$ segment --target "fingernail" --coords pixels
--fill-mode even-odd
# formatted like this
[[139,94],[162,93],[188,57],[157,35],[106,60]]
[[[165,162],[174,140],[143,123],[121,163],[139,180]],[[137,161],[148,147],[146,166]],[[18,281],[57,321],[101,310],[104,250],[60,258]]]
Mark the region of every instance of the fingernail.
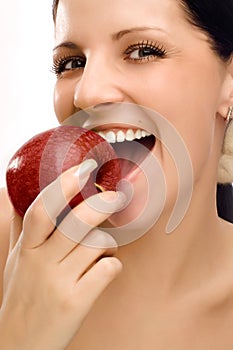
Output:
[[115,195],[116,197],[112,199],[112,203],[114,208],[114,210],[122,210],[124,207],[127,201],[127,197],[126,196],[123,192],[119,191],[117,191]]
[[115,192],[117,193],[117,200],[116,200],[119,204],[123,204],[122,205],[126,203],[127,199],[127,198],[124,192],[119,191]]
[[88,205],[95,210],[99,212],[104,213],[112,214],[123,209],[125,205],[126,201],[126,197],[124,193],[120,192],[107,191],[102,193],[95,196],[90,197],[85,200],[87,205]]
[[101,198],[105,201],[110,204],[111,203],[124,203],[126,200],[126,195],[121,191],[113,192],[115,191],[110,191],[108,192],[102,192],[104,193],[100,194],[100,198]]
[[117,186],[117,190],[124,193],[128,204],[130,203],[133,197],[134,191],[133,185],[127,180],[126,179],[122,179],[118,182]]
[[79,180],[84,180],[89,177],[90,173],[95,169],[96,169],[98,165],[96,161],[93,159],[89,159],[84,161],[79,165],[79,167],[75,173],[75,176],[78,177]]

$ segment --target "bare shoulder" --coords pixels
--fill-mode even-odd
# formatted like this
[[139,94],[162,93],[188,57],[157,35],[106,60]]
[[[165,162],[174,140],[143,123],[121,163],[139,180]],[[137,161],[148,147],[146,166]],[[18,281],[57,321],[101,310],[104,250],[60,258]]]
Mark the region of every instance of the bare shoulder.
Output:
[[[233,295],[233,224],[227,221],[221,219],[220,222],[221,227],[220,234],[221,240],[219,240],[217,245],[216,260],[218,263],[218,269],[216,268],[218,272],[216,282],[217,280],[216,288],[221,295],[221,290],[226,299],[230,298],[230,303]],[[217,261],[217,253],[220,258]],[[220,289],[222,285],[223,289]]]
[[220,219],[220,222],[222,226],[222,231],[226,236],[228,238],[231,240],[232,238],[232,244],[233,242],[233,223]]
[[12,206],[8,197],[6,189],[1,188],[0,191],[0,303],[1,305],[2,291],[2,287],[3,273],[8,253],[9,245],[10,231],[10,227],[12,215]]
[[0,265],[2,260],[2,257],[5,256],[5,252],[8,251],[9,242],[10,230],[10,226],[12,217],[13,209],[6,190],[5,188],[0,188]]
[[12,216],[12,206],[9,199],[7,192],[5,188],[0,188],[0,249],[3,241],[7,239],[6,235],[9,239],[9,234],[10,224]]
[[[233,224],[227,221],[225,221],[221,219],[220,223],[221,225],[220,236],[222,239],[223,245],[219,246],[218,248],[222,247],[222,253],[223,251],[225,258],[226,256],[226,261],[228,261],[231,266],[230,271],[233,271]],[[232,282],[233,280],[233,275],[232,277]]]

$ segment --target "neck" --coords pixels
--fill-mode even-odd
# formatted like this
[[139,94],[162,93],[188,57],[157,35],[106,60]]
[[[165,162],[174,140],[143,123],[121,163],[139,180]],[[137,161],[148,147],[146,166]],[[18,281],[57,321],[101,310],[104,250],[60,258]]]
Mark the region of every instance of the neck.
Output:
[[165,295],[176,292],[186,293],[205,284],[219,268],[227,248],[227,244],[222,231],[223,223],[218,217],[216,212],[214,191],[212,191],[213,195],[206,194],[206,199],[202,192],[200,204],[198,197],[193,197],[189,208],[183,220],[177,228],[169,235],[165,233],[166,226],[169,215],[163,215],[163,217],[151,230],[138,240],[125,246],[120,247],[116,255],[122,262],[124,267],[122,276],[119,282],[122,278],[122,287],[129,290],[131,285],[131,293],[143,293],[149,298],[149,294],[154,298],[159,293]]

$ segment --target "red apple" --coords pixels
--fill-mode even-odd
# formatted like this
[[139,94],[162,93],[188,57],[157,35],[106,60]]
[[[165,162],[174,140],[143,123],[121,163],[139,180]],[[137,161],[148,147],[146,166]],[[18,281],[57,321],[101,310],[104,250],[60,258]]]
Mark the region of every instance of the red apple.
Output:
[[92,131],[76,126],[59,126],[59,127],[46,131],[35,136],[23,145],[14,155],[10,161],[6,173],[6,179],[9,196],[16,211],[23,217],[27,209],[41,191],[44,188],[57,178],[64,171],[71,167],[79,164],[84,160],[92,158],[96,160],[98,164],[98,168],[91,175],[89,180],[81,193],[76,196],[68,205],[72,208],[77,205],[84,199],[98,192],[98,189],[105,190],[116,190],[117,184],[121,178],[120,162],[117,157],[111,145],[96,133]]

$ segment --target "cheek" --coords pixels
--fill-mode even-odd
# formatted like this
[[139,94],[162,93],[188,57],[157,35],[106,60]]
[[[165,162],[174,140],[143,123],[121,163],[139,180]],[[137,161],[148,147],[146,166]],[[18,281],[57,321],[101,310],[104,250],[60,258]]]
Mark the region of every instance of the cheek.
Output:
[[72,83],[72,82],[62,80],[58,80],[56,83],[54,90],[54,110],[58,120],[61,123],[71,115],[75,113],[75,109],[73,101],[74,97],[74,87]]
[[[158,66],[144,74],[143,79],[144,93],[142,97],[139,87],[134,99],[134,102],[141,104],[156,111],[172,124],[180,135],[189,151],[194,170],[198,171],[205,164],[209,157],[213,147],[215,127],[215,115],[217,108],[217,103],[221,89],[221,85],[222,81],[219,72],[219,67],[215,63],[204,66],[203,64],[189,65],[185,65],[180,69],[172,64]],[[141,82],[139,86],[143,83],[140,75],[138,78]]]

